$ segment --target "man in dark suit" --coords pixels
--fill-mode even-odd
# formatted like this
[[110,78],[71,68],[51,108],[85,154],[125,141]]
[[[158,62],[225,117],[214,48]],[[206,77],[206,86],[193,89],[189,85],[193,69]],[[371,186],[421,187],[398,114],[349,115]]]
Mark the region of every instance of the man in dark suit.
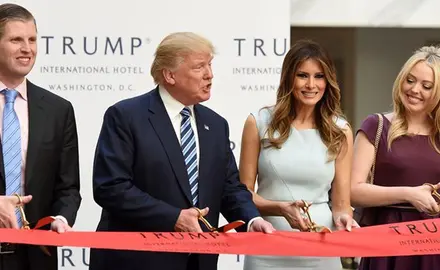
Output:
[[[79,165],[77,132],[73,108],[70,102],[52,93],[33,84],[25,78],[34,65],[37,52],[37,33],[35,19],[29,11],[19,5],[11,4],[1,4],[0,9],[0,132],[1,137],[0,152],[0,209],[1,227],[21,228],[25,225],[17,208],[19,196],[23,196],[24,210],[28,221],[33,225],[43,217],[52,216],[56,219],[47,228],[61,233],[70,230],[75,221],[81,198],[79,191]],[[51,255],[47,255],[37,246],[0,243],[0,270],[54,270],[58,267],[56,247],[47,247]]]
[[[103,209],[97,231],[188,232],[200,232],[208,230],[198,221],[199,213],[194,207],[201,209],[201,214],[214,226],[218,226],[219,214],[223,214],[228,221],[243,220],[246,224],[236,230],[243,231],[261,231],[269,233],[273,231],[272,225],[261,218],[253,202],[251,193],[240,183],[235,159],[230,147],[228,122],[222,117],[199,103],[209,99],[212,79],[211,61],[213,57],[213,46],[208,40],[193,33],[175,33],[166,37],[158,47],[151,69],[152,76],[158,85],[155,89],[143,95],[122,101],[110,107],[106,112],[96,151],[93,177],[94,199]],[[217,270],[218,255],[107,250],[91,249],[89,270],[136,269],[185,270]]]

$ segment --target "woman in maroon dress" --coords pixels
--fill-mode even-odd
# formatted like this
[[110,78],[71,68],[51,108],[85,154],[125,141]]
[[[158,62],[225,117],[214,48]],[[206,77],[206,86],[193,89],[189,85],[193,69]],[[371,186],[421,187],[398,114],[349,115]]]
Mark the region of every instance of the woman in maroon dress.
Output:
[[[433,218],[430,214],[439,212],[439,206],[431,195],[432,187],[423,183],[432,183],[435,188],[439,187],[440,175],[440,111],[439,107],[440,93],[440,47],[420,47],[404,65],[396,79],[393,88],[393,112],[383,115],[383,130],[381,134],[377,154],[374,181],[373,185],[367,183],[367,177],[374,160],[374,145],[379,118],[376,114],[368,116],[356,134],[352,172],[352,188],[351,199],[354,207],[377,207],[374,225],[419,220]],[[438,269],[440,265],[440,255],[421,256],[384,257],[362,258],[359,270],[419,270]]]

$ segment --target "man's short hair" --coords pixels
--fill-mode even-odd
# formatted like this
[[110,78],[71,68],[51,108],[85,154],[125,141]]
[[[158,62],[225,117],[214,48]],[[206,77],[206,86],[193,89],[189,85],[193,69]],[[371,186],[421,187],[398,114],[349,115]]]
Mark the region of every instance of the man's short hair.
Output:
[[184,57],[192,53],[214,53],[214,47],[209,40],[197,34],[190,32],[177,32],[169,35],[164,38],[156,49],[154,60],[151,66],[151,70],[150,71],[155,83],[159,84],[163,81],[162,70],[167,69],[173,70],[183,61]]
[[25,8],[19,5],[11,3],[0,4],[0,38],[2,37],[4,33],[5,25],[10,21],[15,21],[17,20],[26,22],[32,20],[36,25],[35,19],[31,12],[29,11]]

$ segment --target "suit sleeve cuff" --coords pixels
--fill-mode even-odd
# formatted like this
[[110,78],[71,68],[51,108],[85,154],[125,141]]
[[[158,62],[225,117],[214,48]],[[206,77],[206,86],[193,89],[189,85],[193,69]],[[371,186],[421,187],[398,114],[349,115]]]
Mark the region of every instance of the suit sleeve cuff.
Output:
[[247,230],[248,233],[249,231],[251,226],[254,221],[258,219],[262,219],[262,217],[254,217],[256,218],[252,218],[248,223]]
[[66,224],[69,225],[67,219],[64,217],[60,215],[54,216],[56,217],[52,216],[52,218],[61,220],[62,221]]

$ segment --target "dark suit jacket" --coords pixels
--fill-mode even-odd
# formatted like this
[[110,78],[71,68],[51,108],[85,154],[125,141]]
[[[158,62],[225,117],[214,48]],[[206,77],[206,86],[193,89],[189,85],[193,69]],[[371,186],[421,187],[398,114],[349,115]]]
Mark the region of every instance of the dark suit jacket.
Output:
[[[94,199],[103,209],[97,231],[131,231],[154,232],[172,232],[181,209],[192,208],[189,182],[179,142],[157,88],[148,93],[140,96],[122,101],[110,107],[106,112],[96,151],[93,177]],[[229,221],[240,219],[246,222],[259,215],[249,191],[240,183],[236,162],[230,147],[228,122],[206,106],[194,105],[200,149],[199,170],[199,208],[209,207],[208,222],[217,227],[220,213]],[[91,249],[90,270],[132,269],[147,269],[180,270],[186,269],[188,254],[107,250]],[[201,270],[216,270],[218,255],[199,255],[198,261]],[[246,223],[240,230],[246,230]]]
[[[25,172],[25,194],[34,196],[32,200],[25,208],[25,213],[29,222],[34,223],[43,217],[61,215],[66,218],[70,226],[73,226],[81,200],[80,194],[78,144],[76,124],[73,107],[70,102],[58,96],[27,81],[28,110],[29,118],[29,133]],[[38,247],[28,246],[28,257],[32,270],[36,269],[54,270],[58,268],[56,247],[49,247],[52,256],[45,255]],[[5,195],[5,175],[2,155],[0,155],[0,194]]]

